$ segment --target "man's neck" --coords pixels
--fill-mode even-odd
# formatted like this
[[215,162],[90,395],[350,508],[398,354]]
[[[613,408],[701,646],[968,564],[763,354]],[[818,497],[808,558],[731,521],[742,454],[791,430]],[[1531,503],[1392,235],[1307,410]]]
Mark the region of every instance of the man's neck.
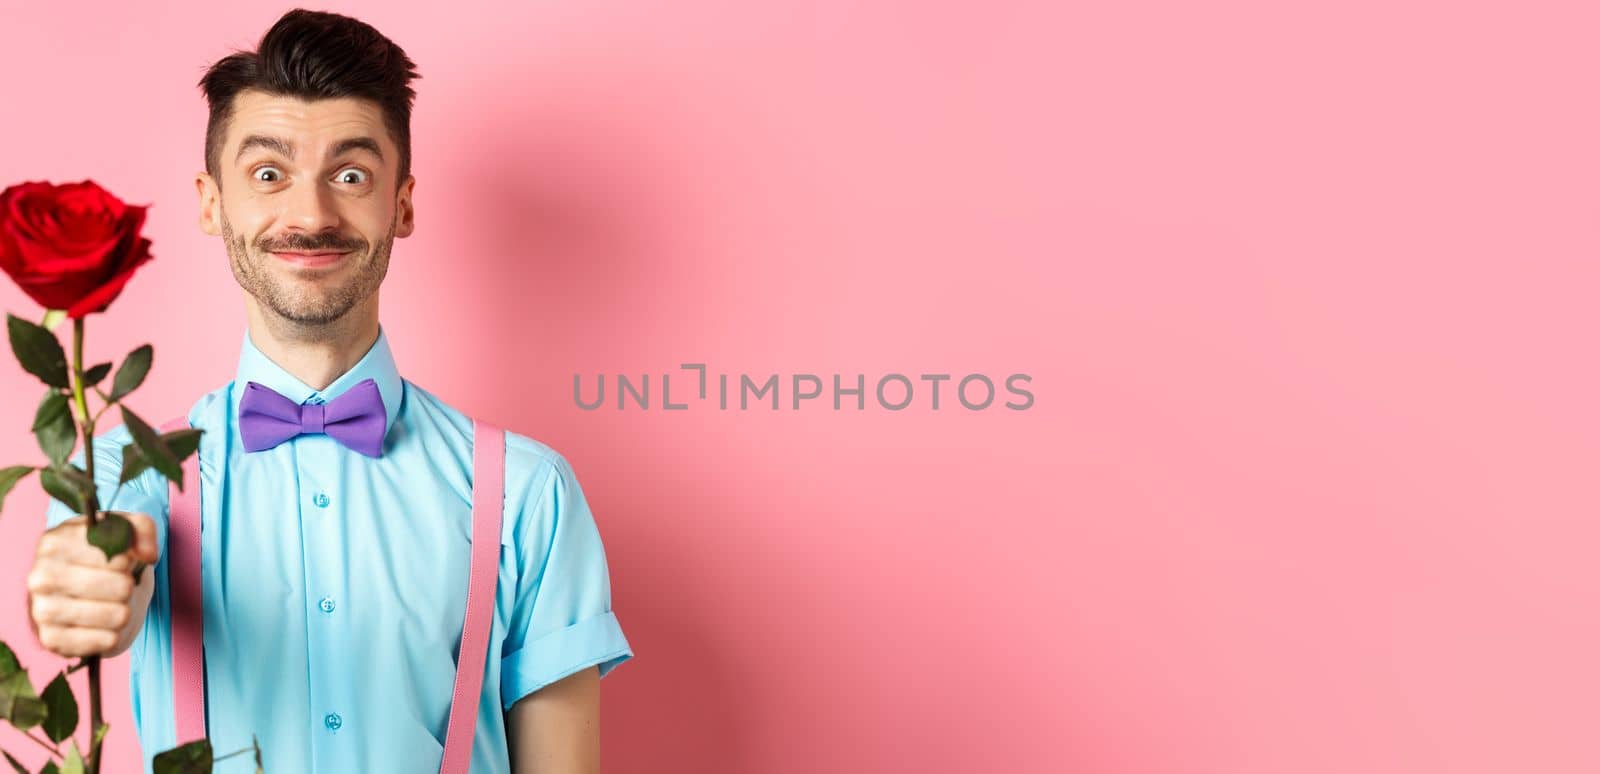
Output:
[[310,387],[319,391],[327,387],[361,360],[377,340],[379,327],[375,306],[369,312],[360,304],[342,318],[329,324],[310,327],[263,312],[253,304],[247,304],[248,334],[254,346],[266,357]]

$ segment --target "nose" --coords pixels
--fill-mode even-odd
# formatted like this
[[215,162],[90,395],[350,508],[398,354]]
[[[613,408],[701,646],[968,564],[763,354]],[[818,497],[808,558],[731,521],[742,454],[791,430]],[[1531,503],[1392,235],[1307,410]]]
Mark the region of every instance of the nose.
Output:
[[316,182],[304,182],[291,186],[284,199],[285,210],[283,218],[286,227],[293,231],[304,231],[314,235],[325,230],[336,230],[340,225],[340,217],[326,189]]

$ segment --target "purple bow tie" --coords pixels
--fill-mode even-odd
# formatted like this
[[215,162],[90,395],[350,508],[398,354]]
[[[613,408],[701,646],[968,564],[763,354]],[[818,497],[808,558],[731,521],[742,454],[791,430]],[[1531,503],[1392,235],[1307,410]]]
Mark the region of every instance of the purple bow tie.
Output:
[[269,449],[303,433],[325,433],[349,448],[370,457],[381,457],[387,419],[380,392],[374,379],[368,378],[354,385],[338,397],[322,405],[301,405],[265,386],[252,381],[248,381],[239,406],[238,422],[244,448],[251,452]]

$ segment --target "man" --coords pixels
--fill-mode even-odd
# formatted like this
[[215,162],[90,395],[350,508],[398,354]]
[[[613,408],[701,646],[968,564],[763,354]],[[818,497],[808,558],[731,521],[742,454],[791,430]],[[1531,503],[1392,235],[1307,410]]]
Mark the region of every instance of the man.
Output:
[[[379,318],[379,292],[394,240],[414,231],[409,126],[415,67],[400,48],[364,22],[334,14],[293,10],[263,36],[256,52],[237,52],[212,65],[200,83],[210,104],[204,172],[196,175],[201,228],[222,238],[245,301],[248,323],[234,381],[202,397],[186,415],[204,433],[198,457],[203,516],[204,662],[208,735],[218,755],[260,742],[268,772],[423,772],[439,770],[463,620],[472,527],[473,420],[399,375]],[[561,455],[529,437],[505,435],[504,504],[492,625],[472,747],[472,772],[598,772],[598,679],[633,655],[611,608],[608,572],[598,530],[571,467]],[[134,550],[110,562],[84,542],[82,518],[53,501],[29,578],[30,612],[43,647],[66,657],[131,651],[131,698],[145,759],[186,740],[175,739],[171,606],[165,549],[171,500],[166,481],[152,469],[116,490],[127,427],[119,425],[95,442],[101,507],[129,513],[138,533]],[[380,427],[366,450],[313,428],[273,443],[240,421],[244,394],[265,387],[298,406],[325,405],[362,386],[381,397]],[[218,771],[254,770],[248,755],[218,763]],[[134,584],[129,566],[134,559],[156,565]]]

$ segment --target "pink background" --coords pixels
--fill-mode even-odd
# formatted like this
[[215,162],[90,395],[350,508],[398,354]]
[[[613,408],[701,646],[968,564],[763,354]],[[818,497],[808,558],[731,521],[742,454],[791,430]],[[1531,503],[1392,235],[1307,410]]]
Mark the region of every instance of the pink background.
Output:
[[[614,606],[638,657],[604,682],[604,762],[609,772],[1586,772],[1598,770],[1600,431],[1600,373],[1591,349],[1597,318],[1597,15],[1589,3],[1082,3],[688,2],[672,3],[340,3],[404,45],[423,72],[414,121],[417,235],[397,244],[382,315],[404,375],[464,409],[547,442],[571,458],[595,509],[613,568]],[[191,176],[200,165],[205,106],[194,84],[209,61],[254,42],[284,8],[209,3],[6,4],[0,35],[0,183],[93,178],[149,212],[157,257],[89,331],[92,362],[153,342],[156,368],[133,406],[164,419],[231,378],[244,323],[221,244],[197,231]],[[570,395],[572,374],[661,373],[698,360],[717,373],[1032,373],[1035,408],[910,410],[578,411]],[[33,648],[20,598],[45,499],[30,479],[8,503],[0,536],[0,627],[41,684],[63,663]],[[0,464],[39,459],[27,430],[40,387],[13,364],[0,368]],[[132,760],[124,657],[110,666],[111,750]],[[0,308],[35,316],[34,304],[0,281]],[[0,744],[33,763],[41,751],[6,728]]]

